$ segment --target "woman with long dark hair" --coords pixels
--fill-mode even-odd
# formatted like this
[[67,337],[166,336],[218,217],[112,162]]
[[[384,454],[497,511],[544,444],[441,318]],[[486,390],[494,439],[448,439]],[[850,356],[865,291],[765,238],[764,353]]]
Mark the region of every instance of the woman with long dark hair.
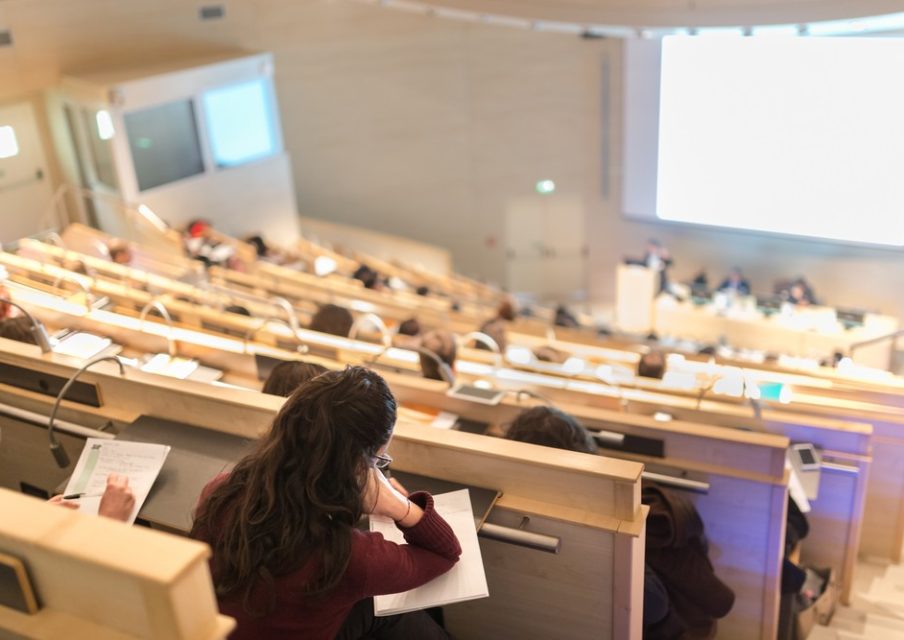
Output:
[[[255,451],[241,460],[230,474],[216,478],[203,491],[191,535],[210,544],[212,550],[211,569],[221,611],[238,619],[233,640],[255,639],[410,638],[446,638],[446,634],[423,612],[374,619],[371,596],[405,591],[427,582],[451,569],[461,553],[459,544],[448,524],[434,511],[432,496],[421,491],[407,496],[387,481],[379,469],[392,460],[386,454],[396,418],[396,402],[384,380],[377,374],[361,367],[350,367],[341,372],[330,371],[303,383],[287,400]],[[408,545],[395,545],[378,534],[355,529],[364,512],[391,517],[403,532]]]

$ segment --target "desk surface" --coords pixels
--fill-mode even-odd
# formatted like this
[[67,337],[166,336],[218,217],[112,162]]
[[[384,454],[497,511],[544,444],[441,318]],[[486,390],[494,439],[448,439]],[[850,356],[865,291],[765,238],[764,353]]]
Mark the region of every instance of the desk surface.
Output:
[[[170,445],[171,449],[166,461],[137,517],[154,525],[185,533],[191,529],[192,515],[203,488],[211,479],[229,469],[253,448],[255,441],[176,422],[143,416],[122,430],[117,439]],[[478,528],[486,519],[500,495],[498,491],[402,472],[392,473],[409,491],[425,490],[435,494],[467,488],[470,492],[472,508]]]
[[480,529],[502,492],[494,490],[475,487],[467,485],[394,470],[391,475],[397,480],[410,492],[423,490],[435,495],[467,488],[470,494],[471,505],[475,520],[476,528]]
[[192,525],[192,514],[204,486],[219,474],[227,470],[252,449],[254,441],[240,437],[167,420],[142,416],[123,430],[116,439],[171,445],[171,451],[138,516],[149,523],[182,532],[188,532]]

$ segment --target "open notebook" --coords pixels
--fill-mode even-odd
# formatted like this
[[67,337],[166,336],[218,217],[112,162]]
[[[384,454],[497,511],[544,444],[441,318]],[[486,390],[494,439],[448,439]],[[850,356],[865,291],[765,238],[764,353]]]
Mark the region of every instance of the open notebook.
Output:
[[[435,509],[449,524],[459,540],[462,550],[461,558],[451,570],[420,587],[401,593],[374,597],[375,616],[384,616],[486,597],[489,595],[468,489],[455,491],[434,496]],[[403,535],[391,519],[375,516],[370,516],[370,529],[383,535],[385,539],[400,544],[405,544]]]

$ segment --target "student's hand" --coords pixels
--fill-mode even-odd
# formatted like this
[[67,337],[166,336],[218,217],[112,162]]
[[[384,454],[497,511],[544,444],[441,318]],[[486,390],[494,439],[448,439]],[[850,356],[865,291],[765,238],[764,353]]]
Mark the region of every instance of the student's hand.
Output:
[[99,506],[98,514],[110,518],[127,522],[135,505],[135,497],[129,486],[128,477],[115,474],[110,474],[107,479],[107,485]]
[[48,500],[48,503],[51,504],[72,510],[78,510],[80,506],[78,502],[64,500],[62,495],[56,495]]
[[364,498],[364,509],[369,513],[387,517],[395,521],[401,526],[410,527],[419,522],[423,515],[423,511],[416,505],[408,500],[406,496],[395,488],[387,478],[376,468],[371,467],[369,471],[368,480]]

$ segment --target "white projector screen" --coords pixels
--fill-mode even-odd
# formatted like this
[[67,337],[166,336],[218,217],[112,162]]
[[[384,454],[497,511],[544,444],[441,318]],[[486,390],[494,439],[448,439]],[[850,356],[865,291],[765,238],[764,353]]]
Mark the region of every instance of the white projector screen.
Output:
[[725,37],[666,37],[662,42],[660,59],[654,45],[642,44],[626,53],[626,110],[626,119],[625,210],[627,215],[861,243],[904,245],[904,84],[897,79],[904,64],[904,43],[896,39],[860,38]]

